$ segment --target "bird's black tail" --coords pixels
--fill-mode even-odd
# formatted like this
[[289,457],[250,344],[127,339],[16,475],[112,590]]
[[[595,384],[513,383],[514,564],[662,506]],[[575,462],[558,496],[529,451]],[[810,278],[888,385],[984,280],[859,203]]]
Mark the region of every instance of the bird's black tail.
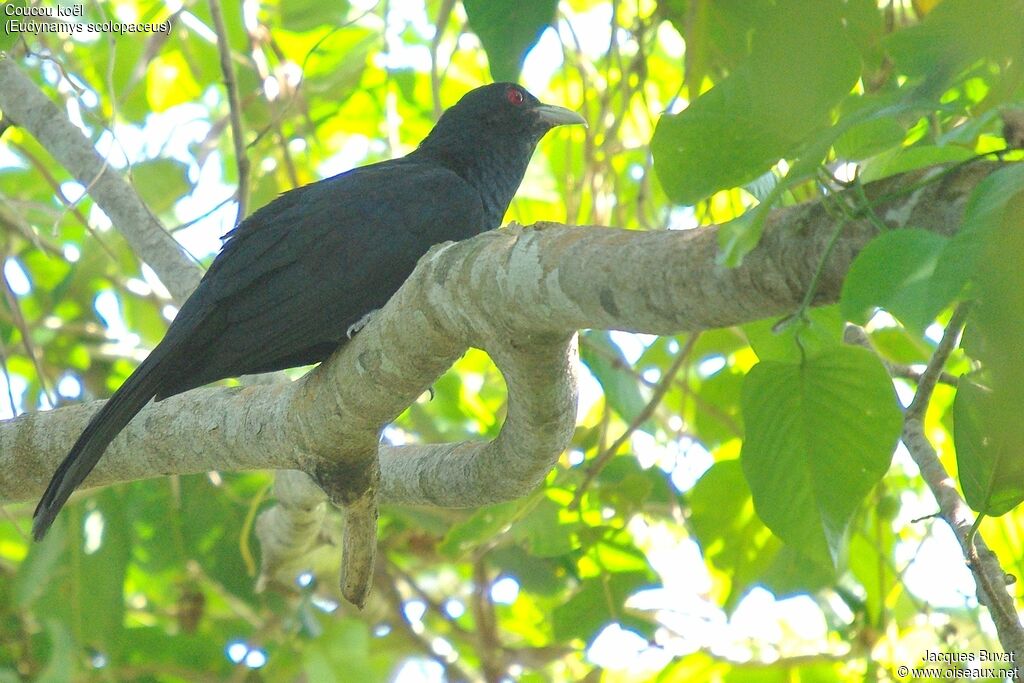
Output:
[[92,418],[52,477],[35,510],[33,518],[33,535],[36,540],[41,540],[70,495],[85,479],[97,463],[109,444],[126,425],[155,395],[166,374],[166,367],[161,364],[171,346],[163,343],[157,346]]

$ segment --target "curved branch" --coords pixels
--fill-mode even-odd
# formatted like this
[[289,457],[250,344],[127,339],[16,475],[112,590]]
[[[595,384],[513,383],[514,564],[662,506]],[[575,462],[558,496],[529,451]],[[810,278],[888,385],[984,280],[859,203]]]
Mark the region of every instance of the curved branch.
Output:
[[[510,382],[510,417],[505,428],[513,429],[520,414],[525,428],[499,436],[500,446],[476,444],[415,445],[382,448],[381,494],[384,502],[455,503],[443,490],[454,482],[419,483],[423,472],[452,467],[451,460],[473,453],[489,458],[501,447],[503,455],[556,448],[574,414],[565,361],[567,339],[575,330],[588,327],[665,334],[738,324],[785,312],[798,305],[811,272],[825,245],[832,219],[816,204],[785,208],[772,214],[761,243],[737,269],[715,265],[717,230],[643,232],[597,227],[508,227],[461,242],[441,244],[425,256],[410,279],[354,340],[300,381],[288,384],[201,388],[148,406],[112,444],[87,483],[95,486],[168,474],[269,468],[302,470],[317,478],[317,467],[352,465],[351,477],[376,449],[378,431],[418,397],[470,345],[490,351]],[[99,402],[21,416],[0,424],[0,497],[25,501],[36,496]],[[948,235],[957,230],[969,191],[999,164],[977,164],[961,169],[908,198],[890,200],[879,214]],[[835,301],[850,261],[875,233],[870,224],[851,221],[823,271],[817,304]],[[504,460],[496,464],[509,492],[528,490],[535,478],[534,466],[520,468],[524,481],[512,482]],[[897,177],[867,187],[870,192],[888,193],[913,178]],[[337,490],[332,498],[343,503],[346,493]],[[472,504],[497,501],[479,495]],[[538,460],[551,463],[550,451]]]
[[[570,441],[575,421],[574,331],[585,327],[665,334],[733,325],[791,311],[800,304],[827,248],[832,250],[820,271],[815,304],[835,302],[850,262],[877,231],[869,221],[849,221],[837,241],[831,216],[817,203],[773,211],[761,242],[740,267],[729,269],[716,264],[718,230],[642,232],[599,227],[513,226],[461,242],[439,245],[424,256],[407,282],[351,343],[296,383],[235,388],[201,388],[146,407],[114,441],[86,483],[89,487],[167,474],[273,468],[304,471],[323,492],[304,484],[285,500],[284,510],[260,518],[260,535],[270,567],[286,567],[295,552],[316,546],[320,502],[327,499],[347,507],[345,596],[360,604],[371,579],[377,501],[471,507],[515,498],[535,488]],[[488,351],[505,376],[509,394],[509,415],[495,441],[379,448],[378,432],[413,401],[471,345]],[[99,403],[22,416],[0,424],[0,497],[11,501],[34,498]],[[881,197],[874,209],[893,227],[912,225],[951,235],[959,226],[966,200],[974,186],[1000,165],[988,163],[959,168],[935,182],[905,193],[925,172],[887,179],[867,187],[869,197]]]

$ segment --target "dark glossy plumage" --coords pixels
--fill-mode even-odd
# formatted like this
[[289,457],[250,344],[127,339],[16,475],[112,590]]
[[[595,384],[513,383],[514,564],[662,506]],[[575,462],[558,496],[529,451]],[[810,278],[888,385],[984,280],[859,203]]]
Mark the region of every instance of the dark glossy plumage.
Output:
[[321,362],[348,340],[350,329],[368,313],[384,305],[410,274],[420,257],[435,243],[466,238],[498,226],[520,183],[538,140],[553,126],[584,121],[568,110],[543,104],[516,84],[498,83],[472,90],[444,114],[426,139],[408,156],[359,168],[288,192],[250,216],[226,236],[223,248],[191,297],[185,302],[162,341],[91,420],[51,480],[36,509],[32,533],[41,539],[70,494],[87,476],[115,436],[145,404],[224,378]]

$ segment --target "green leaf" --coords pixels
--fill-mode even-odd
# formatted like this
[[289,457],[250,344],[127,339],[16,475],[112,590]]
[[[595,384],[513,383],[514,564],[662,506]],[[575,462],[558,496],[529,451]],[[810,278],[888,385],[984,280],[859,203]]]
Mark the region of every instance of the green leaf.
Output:
[[736,219],[721,226],[718,236],[720,250],[716,257],[718,262],[731,267],[739,265],[746,254],[756,247],[760,240],[769,211],[793,188],[813,178],[818,171],[822,161],[839,138],[847,131],[871,121],[892,120],[921,110],[922,105],[911,96],[895,104],[888,105],[881,99],[861,104],[845,114],[833,125],[819,129],[794,148],[792,155],[795,160],[788,173],[776,184],[759,204]]
[[753,181],[781,158],[790,155],[807,135],[829,123],[829,111],[847,94],[860,73],[860,57],[842,22],[842,4],[833,0],[780,0],[772,11],[760,15],[752,31],[750,56],[724,80],[692,102],[688,108],[678,115],[665,114],[659,120],[651,144],[655,169],[666,194],[676,203],[693,204],[716,191]]
[[830,562],[822,558],[811,558],[792,545],[782,545],[769,568],[762,577],[763,586],[780,599],[796,595],[812,593],[835,584],[836,571]]
[[517,545],[510,545],[493,550],[488,555],[488,561],[502,573],[514,576],[524,590],[541,595],[553,596],[565,588],[568,575],[562,563],[553,558],[542,558],[533,556]]
[[850,268],[843,285],[839,306],[847,319],[858,324],[865,324],[877,307],[886,309],[914,332],[922,333],[952,298],[949,286],[941,286],[935,282],[934,275],[939,258],[948,241],[946,237],[921,229],[902,229],[884,233],[874,238],[857,256]]
[[[962,483],[970,504],[993,515],[1006,512],[1021,500],[1023,474],[1020,468],[1020,454],[1024,444],[1024,423],[1020,418],[1020,406],[1024,404],[1024,362],[1020,353],[1024,345],[1024,273],[1020,266],[1024,257],[1024,233],[1020,228],[1024,220],[1024,188],[1000,182],[992,187],[1004,186],[1009,196],[991,195],[986,203],[975,212],[979,217],[977,255],[972,292],[975,302],[970,311],[968,326],[970,344],[965,346],[984,369],[985,384],[991,393],[962,383],[955,402],[954,422],[958,459],[964,457]],[[1016,164],[1018,170],[1024,169],[1024,165]]]
[[348,3],[343,1],[325,3],[318,0],[286,0],[278,4],[281,25],[285,30],[300,32],[307,31],[324,25],[339,26],[343,24],[348,10]]
[[375,681],[386,680],[375,672],[370,659],[371,640],[367,625],[357,619],[343,618],[325,620],[325,631],[322,636],[310,642],[304,649],[303,655],[305,680],[314,681]]
[[[21,33],[8,30],[8,22],[12,19],[11,15],[5,15],[4,18],[0,23],[0,51],[7,51],[11,49],[20,38],[25,37]],[[27,0],[10,0],[4,3],[5,10],[13,12],[13,8],[24,8],[28,6]]]
[[954,439],[960,483],[967,503],[975,511],[991,516],[998,516],[1010,511],[1024,500],[1024,460],[1020,456],[1019,430],[999,419],[1002,412],[997,405],[992,391],[965,376],[960,378],[953,408],[954,418]]
[[771,565],[782,545],[755,513],[750,493],[739,459],[731,459],[716,463],[704,473],[690,492],[690,522],[705,559],[720,571],[729,576],[731,584],[729,593],[723,605],[728,610],[734,608],[740,599],[762,576]]
[[438,547],[438,551],[449,558],[459,557],[468,550],[477,546],[486,539],[490,539],[502,532],[510,525],[523,506],[523,501],[512,501],[484,507],[478,510],[465,521],[453,525]]
[[974,153],[969,149],[954,145],[918,145],[913,147],[893,149],[867,160],[862,166],[860,177],[862,184],[899,174],[941,164],[956,163],[969,159]]
[[906,133],[903,127],[895,117],[872,117],[852,126],[835,140],[835,154],[844,160],[861,160],[888,149],[899,145],[903,140]]
[[67,625],[55,619],[47,619],[46,628],[51,643],[50,658],[45,668],[41,671],[36,679],[37,683],[61,683],[67,681],[74,680],[76,647]]
[[513,536],[527,548],[533,556],[544,558],[566,555],[581,546],[577,532],[579,524],[578,515],[569,514],[562,505],[554,501],[545,495],[525,516],[512,527]]
[[[998,62],[1024,58],[1024,4],[1017,0],[944,0],[920,24],[894,32],[885,40],[886,46],[898,69],[909,76],[942,81],[978,60],[986,59]],[[940,92],[945,88],[937,84],[935,91]]]
[[903,421],[890,378],[876,355],[864,349],[842,346],[800,364],[766,361],[751,369],[744,384],[742,403],[746,430],[741,459],[758,515],[774,533],[815,562],[837,565],[844,546],[847,526],[862,499],[887,471]]
[[873,330],[870,335],[873,346],[882,357],[893,362],[910,365],[927,363],[934,349],[931,343],[917,335],[910,334],[904,327],[893,326]]
[[862,526],[864,533],[852,534],[850,545],[850,570],[862,586],[865,594],[864,607],[871,626],[882,626],[887,618],[885,614],[887,596],[894,586],[899,585],[900,577],[889,559],[892,555],[897,540],[892,525],[893,517],[899,506],[898,498],[890,493],[880,500],[878,506],[872,506]]
[[936,266],[935,279],[946,287],[950,298],[956,295],[981,266],[981,260],[989,241],[1002,224],[1008,203],[1024,192],[1024,163],[1014,163],[999,169],[980,182],[972,192],[964,211],[963,226],[958,233],[951,238],[945,247]]
[[146,82],[147,99],[152,112],[161,112],[174,106],[197,99],[200,95],[201,91],[193,72],[181,52],[173,51],[159,54],[148,64]]
[[760,360],[777,360],[797,363],[805,354],[816,355],[826,353],[841,344],[845,321],[837,306],[828,306],[808,310],[806,325],[799,321],[780,330],[775,329],[779,322],[777,318],[768,318],[742,325],[742,329],[751,347]]
[[712,450],[717,446],[740,436],[742,432],[742,416],[740,412],[740,398],[746,373],[734,367],[726,366],[723,370],[710,377],[701,380],[697,394],[698,401],[692,401],[684,392],[680,392],[679,398],[684,404],[686,423],[692,425],[694,434],[705,448]]
[[30,544],[27,557],[21,562],[13,583],[13,589],[15,604],[19,610],[28,610],[47,589],[53,580],[56,571],[61,564],[67,545],[67,529],[65,524],[54,524],[42,542]]
[[[580,350],[581,359],[587,366],[601,385],[608,403],[626,423],[631,423],[645,407],[647,403],[640,391],[637,377],[632,371],[631,366],[620,349],[611,339],[608,331],[587,331],[582,336]],[[652,420],[648,420],[640,426],[645,431],[653,433],[655,426]]]
[[749,53],[748,37],[764,14],[773,10],[773,0],[743,0],[739,2],[694,2],[686,0],[660,0],[657,7],[672,23],[685,40],[687,52],[686,69],[693,69],[697,73],[686,73],[687,78],[691,83],[698,84],[714,60],[720,65],[732,71]]
[[517,81],[524,57],[537,42],[544,29],[554,21],[558,0],[519,0],[511,10],[507,4],[488,0],[463,0],[470,27],[479,38],[487,54],[492,77],[496,81]]
[[576,638],[590,642],[605,625],[616,621],[627,627],[636,629],[643,633],[653,629],[650,623],[630,615],[621,609],[628,597],[643,587],[652,587],[649,572],[626,572],[604,574],[585,580],[577,593],[565,603],[555,607],[552,616],[555,637],[562,641]]
[[[116,661],[123,643],[124,617],[124,582],[131,551],[131,531],[124,504],[116,488],[106,488],[93,498],[98,504],[96,508],[85,513],[82,523],[72,529],[71,543],[77,545],[82,554],[77,566],[78,572],[75,578],[80,588],[76,613],[80,616],[80,631],[84,642],[102,652],[109,658]],[[84,532],[91,522],[97,525],[92,529],[101,529],[98,547],[90,552],[89,541],[95,537]],[[89,519],[94,515],[99,515],[93,520]]]
[[132,165],[133,186],[153,213],[158,215],[170,210],[173,206],[190,188],[187,178],[187,167],[179,161],[167,158],[157,158]]

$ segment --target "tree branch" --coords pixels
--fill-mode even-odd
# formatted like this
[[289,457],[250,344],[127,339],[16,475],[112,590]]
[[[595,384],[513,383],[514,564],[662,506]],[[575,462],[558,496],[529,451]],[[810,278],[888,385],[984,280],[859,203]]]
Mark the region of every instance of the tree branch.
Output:
[[[361,513],[351,534],[369,545],[356,554],[364,564],[348,567],[364,580],[373,542],[367,535],[376,501],[466,507],[513,499],[531,490],[542,480],[572,437],[575,418],[575,330],[588,327],[665,334],[727,326],[792,311],[799,304],[835,229],[831,218],[818,203],[779,209],[769,217],[762,242],[737,269],[716,265],[717,230],[641,232],[598,227],[515,226],[432,248],[396,295],[347,346],[302,379],[291,384],[198,389],[146,407],[113,442],[87,482],[90,487],[173,473],[287,468],[307,473],[325,492],[326,498]],[[509,393],[508,416],[498,437],[493,441],[378,448],[378,431],[397,416],[470,346],[487,350],[505,377]],[[9,501],[34,499],[99,402],[24,416],[0,424],[0,496]],[[970,190],[1000,164],[982,163],[960,168],[910,194],[898,192],[924,173],[895,177],[867,186],[868,196],[887,197],[874,208],[892,227],[925,226],[944,235],[956,231]],[[821,272],[815,304],[835,302],[850,261],[877,232],[868,221],[849,221]],[[297,548],[315,546],[316,524],[305,524],[307,538],[300,539],[293,521],[285,532],[260,518],[264,555],[274,557],[273,544],[283,542],[281,558]],[[310,488],[296,509],[316,511],[320,494]]]
[[[939,506],[938,516],[949,525],[961,547],[964,556],[976,582],[979,602],[989,608],[1000,642],[1007,652],[1013,652],[1019,676],[1024,662],[1024,632],[1012,598],[1006,589],[1006,574],[994,553],[990,550],[980,534],[973,533],[975,518],[925,434],[924,420],[935,386],[947,376],[943,369],[947,360],[957,344],[967,316],[967,306],[961,305],[956,309],[937,347],[925,369],[917,378],[917,389],[913,400],[905,411],[902,440],[920,471],[922,479],[931,491]],[[862,328],[851,325],[845,330],[846,341],[875,351],[870,340]]]
[[1012,598],[1006,589],[1006,574],[994,553],[990,550],[980,534],[973,533],[974,516],[928,440],[924,428],[925,413],[935,386],[947,359],[956,346],[967,316],[967,307],[962,304],[954,313],[937,348],[920,379],[915,397],[906,411],[902,439],[939,505],[941,516],[955,534],[977,584],[979,601],[987,607],[995,625],[1000,642],[1007,652],[1013,652],[1018,675],[1024,674],[1024,632]]
[[184,301],[195,287],[201,276],[201,270],[158,222],[124,178],[107,164],[88,139],[20,69],[10,57],[0,53],[0,107],[6,120],[33,135],[48,152],[84,186],[88,188],[88,193],[126,239],[136,254],[151,267],[178,302]]

